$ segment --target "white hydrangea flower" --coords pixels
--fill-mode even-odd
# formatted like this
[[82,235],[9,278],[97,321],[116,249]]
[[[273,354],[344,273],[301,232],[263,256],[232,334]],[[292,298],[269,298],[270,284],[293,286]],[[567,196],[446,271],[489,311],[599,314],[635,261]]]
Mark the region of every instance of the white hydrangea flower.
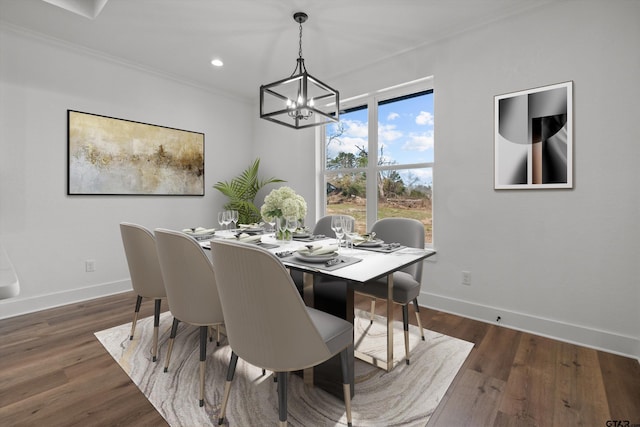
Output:
[[261,212],[262,216],[270,218],[285,217],[293,217],[300,220],[303,220],[307,212],[307,204],[303,197],[295,193],[295,191],[289,187],[284,186],[273,190],[265,197],[263,206],[261,208]]

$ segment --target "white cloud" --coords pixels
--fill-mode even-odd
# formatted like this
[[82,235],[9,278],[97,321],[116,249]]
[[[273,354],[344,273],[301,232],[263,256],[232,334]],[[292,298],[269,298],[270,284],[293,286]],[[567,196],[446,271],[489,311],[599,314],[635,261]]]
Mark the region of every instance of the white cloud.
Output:
[[392,112],[387,116],[387,120],[394,120],[400,117],[398,113]]
[[339,151],[356,154],[359,153],[360,149],[356,147],[361,147],[367,148],[367,140],[362,138],[356,138],[346,137],[342,139],[344,145],[341,146]]
[[429,112],[421,111],[419,115],[416,118],[415,122],[419,125],[433,125],[434,123],[434,119],[433,115]]
[[425,133],[413,133],[409,135],[409,139],[405,142],[402,148],[407,151],[425,151],[434,147],[434,139],[433,132],[427,132]]
[[396,140],[402,137],[403,133],[397,130],[395,125],[383,124],[379,123],[379,128],[378,132],[379,136],[379,140],[383,142],[388,142]]
[[366,138],[368,135],[368,127],[367,123],[365,123],[358,121],[354,121],[346,120],[344,121],[345,127],[345,136],[350,137],[355,137]]

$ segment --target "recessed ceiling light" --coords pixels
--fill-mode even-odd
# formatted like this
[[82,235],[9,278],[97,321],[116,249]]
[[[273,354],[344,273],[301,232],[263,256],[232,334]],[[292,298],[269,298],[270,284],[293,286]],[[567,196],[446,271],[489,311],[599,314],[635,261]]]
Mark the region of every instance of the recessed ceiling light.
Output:
[[223,61],[220,59],[216,58],[211,61],[211,64],[216,67],[222,67],[223,65]]

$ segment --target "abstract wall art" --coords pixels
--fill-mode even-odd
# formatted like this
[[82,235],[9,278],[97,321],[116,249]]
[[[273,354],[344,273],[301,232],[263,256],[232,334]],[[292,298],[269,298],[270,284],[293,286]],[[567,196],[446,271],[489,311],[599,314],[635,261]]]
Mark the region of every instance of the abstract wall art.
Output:
[[495,96],[494,111],[494,119],[495,189],[526,189],[573,188],[573,82],[564,82],[543,87]]
[[199,133],[75,111],[68,109],[68,195],[183,195],[200,196],[204,195],[204,133]]

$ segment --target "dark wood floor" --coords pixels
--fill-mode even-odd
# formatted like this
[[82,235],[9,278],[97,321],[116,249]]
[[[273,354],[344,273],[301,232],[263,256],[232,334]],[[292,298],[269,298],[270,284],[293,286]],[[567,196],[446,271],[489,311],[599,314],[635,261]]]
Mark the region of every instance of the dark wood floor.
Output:
[[[473,350],[429,422],[428,426],[632,426],[640,423],[640,365],[637,360],[613,355],[432,310],[421,309],[421,317],[426,328],[475,343]],[[0,426],[162,426],[166,423],[95,338],[93,332],[131,321],[134,299],[133,293],[126,293],[0,321]],[[141,316],[152,316],[152,303],[144,302]],[[628,420],[627,424],[607,424],[607,420]],[[357,304],[366,309],[369,301],[359,299]],[[380,314],[384,314],[384,302],[377,303]]]

